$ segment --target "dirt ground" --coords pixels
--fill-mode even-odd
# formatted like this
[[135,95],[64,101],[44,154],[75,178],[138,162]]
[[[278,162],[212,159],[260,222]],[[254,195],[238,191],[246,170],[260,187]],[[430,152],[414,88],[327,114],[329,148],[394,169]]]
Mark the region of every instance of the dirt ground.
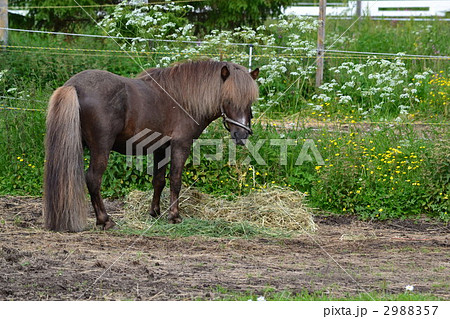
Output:
[[[21,197],[0,197],[0,300],[170,300],[215,299],[225,296],[229,292],[250,292],[261,295],[268,287],[279,292],[284,291],[294,293],[303,291],[327,293],[336,297],[374,291],[393,293],[404,292],[407,285],[414,285],[414,292],[429,293],[444,299],[450,299],[450,226],[424,221],[363,222],[347,217],[315,217],[319,228],[314,235],[301,235],[288,239],[253,239],[207,238],[199,237],[177,238],[126,236],[114,232],[90,231],[79,233],[52,233],[42,229],[41,200]],[[108,210],[117,216],[123,213],[119,202],[108,202]]]

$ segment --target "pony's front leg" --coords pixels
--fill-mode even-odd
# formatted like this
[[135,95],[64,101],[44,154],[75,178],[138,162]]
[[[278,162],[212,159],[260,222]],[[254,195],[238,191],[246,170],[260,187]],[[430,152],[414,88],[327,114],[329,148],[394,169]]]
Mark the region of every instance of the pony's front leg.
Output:
[[164,160],[166,147],[158,148],[154,153],[153,179],[152,182],[154,191],[153,193],[153,197],[150,210],[150,215],[153,217],[158,217],[160,214],[160,200],[161,194],[165,185],[165,176],[167,165],[166,163],[159,168],[160,162]]
[[174,224],[179,223],[183,220],[182,219],[179,214],[178,207],[179,194],[181,189],[182,181],[181,182],[182,172],[183,168],[190,151],[191,144],[187,145],[181,145],[177,143],[172,142],[171,155],[170,182],[170,210],[168,216],[169,222]]

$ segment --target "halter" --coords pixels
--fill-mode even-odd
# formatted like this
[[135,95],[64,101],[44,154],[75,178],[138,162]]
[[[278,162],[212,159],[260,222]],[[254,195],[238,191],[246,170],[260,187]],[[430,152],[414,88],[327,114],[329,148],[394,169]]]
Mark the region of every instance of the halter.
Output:
[[221,106],[221,115],[223,119],[223,124],[225,128],[229,131],[230,131],[230,129],[228,125],[228,123],[238,126],[246,130],[251,136],[253,133],[252,129],[248,126],[247,126],[228,117],[225,112],[223,108],[223,106]]

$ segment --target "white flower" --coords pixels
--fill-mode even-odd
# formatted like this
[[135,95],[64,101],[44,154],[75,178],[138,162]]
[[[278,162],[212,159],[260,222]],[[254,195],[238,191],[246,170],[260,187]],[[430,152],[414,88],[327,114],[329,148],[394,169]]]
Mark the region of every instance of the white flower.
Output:
[[351,100],[352,102],[352,100],[351,96],[348,96],[342,95],[339,100],[338,103],[341,104],[349,103]]
[[312,109],[316,111],[320,111],[324,108],[320,105],[315,105],[311,108],[314,108]]
[[259,296],[257,299],[257,301],[266,301],[265,297],[263,296]]
[[414,286],[412,285],[407,285],[405,288],[406,291],[413,291],[414,290]]

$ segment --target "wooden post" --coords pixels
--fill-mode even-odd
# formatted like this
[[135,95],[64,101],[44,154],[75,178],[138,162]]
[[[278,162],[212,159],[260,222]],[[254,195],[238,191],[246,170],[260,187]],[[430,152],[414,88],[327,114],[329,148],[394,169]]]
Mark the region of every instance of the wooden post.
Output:
[[356,15],[358,19],[361,17],[362,10],[361,7],[361,0],[357,0],[356,3]]
[[[8,28],[8,0],[0,0],[0,28]],[[8,43],[8,30],[2,29],[0,29],[0,45],[2,45],[6,46]]]
[[317,58],[316,63],[317,61],[316,80],[316,87],[321,86],[323,80],[324,60],[324,56],[325,52],[324,50],[325,28],[326,6],[326,0],[319,0],[319,22],[318,39]]

